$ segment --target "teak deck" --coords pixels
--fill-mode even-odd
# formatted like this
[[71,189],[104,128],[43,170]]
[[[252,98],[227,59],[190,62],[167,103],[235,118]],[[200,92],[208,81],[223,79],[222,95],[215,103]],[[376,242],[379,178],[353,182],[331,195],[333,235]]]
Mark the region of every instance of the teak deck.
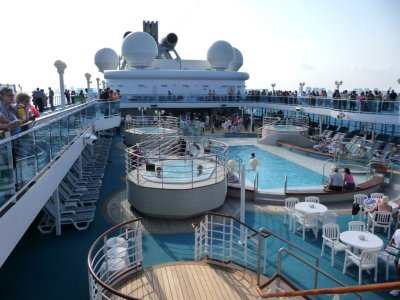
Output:
[[256,289],[256,278],[248,275],[240,271],[228,269],[216,265],[203,262],[179,262],[173,263],[163,264],[152,267],[130,278],[118,286],[117,290],[132,297],[144,299],[197,299],[201,300],[206,299],[257,299],[258,295]]

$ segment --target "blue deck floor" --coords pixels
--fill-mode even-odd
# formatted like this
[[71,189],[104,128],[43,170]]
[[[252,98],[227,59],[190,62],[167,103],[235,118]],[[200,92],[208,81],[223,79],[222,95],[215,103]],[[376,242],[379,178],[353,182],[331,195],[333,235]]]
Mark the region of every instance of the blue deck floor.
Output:
[[[114,140],[104,179],[106,184],[102,187],[95,220],[87,231],[78,231],[71,227],[63,227],[61,236],[56,237],[54,233],[46,235],[40,234],[36,227],[36,221],[26,233],[9,258],[0,270],[0,300],[7,300],[88,299],[88,278],[86,261],[89,248],[98,236],[114,224],[109,223],[105,213],[105,203],[109,197],[125,188],[125,183],[120,179],[125,175],[123,151],[114,146],[122,140],[118,136]],[[165,262],[193,259],[194,236],[192,233],[168,234],[143,235],[145,265],[155,264]],[[247,212],[246,217],[246,223],[256,229],[264,227],[301,246],[320,258],[322,238],[315,239],[310,231],[304,243],[300,233],[296,234],[290,233],[287,226],[283,225],[283,218],[279,215]],[[358,279],[358,270],[353,266],[345,277],[342,273],[344,255],[341,253],[336,256],[335,268],[330,266],[330,249],[326,249],[326,253],[320,262],[320,267],[348,285],[357,285]],[[296,281],[306,282],[307,286],[311,280],[310,271],[296,263],[287,260],[284,267],[289,269],[288,274]],[[365,299],[386,299],[390,297],[388,292],[362,294]],[[346,230],[347,222],[352,218],[348,215],[344,215],[337,218],[342,230]],[[384,261],[380,260],[378,282],[385,282]],[[363,283],[373,283],[372,275],[363,274]],[[273,254],[281,246],[277,243],[270,246]],[[390,280],[396,280],[394,266],[391,270]],[[378,235],[387,243],[386,237],[383,233]],[[321,286],[328,285],[321,277]],[[355,297],[345,296],[341,299],[355,299]],[[266,272],[274,272],[273,267]]]

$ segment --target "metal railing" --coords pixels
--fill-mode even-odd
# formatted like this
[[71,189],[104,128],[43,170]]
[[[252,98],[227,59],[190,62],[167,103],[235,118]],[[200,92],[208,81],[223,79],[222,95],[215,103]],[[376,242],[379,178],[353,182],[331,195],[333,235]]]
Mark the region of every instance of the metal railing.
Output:
[[156,94],[126,94],[121,97],[121,102],[126,103],[149,103],[149,107],[155,103],[220,103],[227,104],[231,103],[238,106],[244,106],[249,102],[262,103],[279,104],[300,107],[314,107],[353,112],[370,113],[379,113],[384,112],[393,115],[399,115],[399,98],[394,101],[378,100],[364,100],[360,101],[356,99],[324,97],[295,96],[270,96],[272,95],[255,96],[249,95],[241,97],[231,97],[222,94],[210,96],[199,94],[184,94],[176,96],[171,96]]
[[[126,149],[126,174],[129,179],[140,185],[145,185],[150,182],[157,183],[162,188],[170,184],[189,184],[190,189],[197,183],[211,179],[216,183],[221,181],[227,176],[228,146],[224,143],[219,141],[208,139],[203,139],[197,142],[181,137],[163,137],[155,141],[147,141]],[[209,142],[211,147],[206,147]]]
[[143,258],[142,231],[141,217],[115,226],[104,233],[94,242],[89,251],[87,262],[88,266],[89,280],[89,287],[90,299],[117,299],[138,299],[123,294],[114,288],[117,283],[133,273],[143,270]]
[[[276,278],[283,279],[291,287],[296,291],[296,287],[293,282],[298,279],[296,275],[287,276],[283,276],[282,253],[286,253],[306,266],[310,267],[313,271],[312,276],[312,290],[318,289],[320,276],[321,275],[342,287],[347,286],[334,277],[319,268],[319,258],[298,246],[267,229],[263,228],[257,231],[231,216],[215,213],[207,213],[200,223],[194,225],[195,233],[194,261],[199,261],[204,260],[212,262],[218,262],[236,269],[238,268],[243,271],[256,276],[257,286],[257,290],[262,298],[270,296],[262,291]],[[272,253],[269,249],[268,245],[276,245],[278,241],[283,245],[277,253],[276,264],[277,271],[272,275],[271,279],[261,284],[261,275],[270,276],[267,270],[268,262],[272,260]],[[298,254],[283,247],[285,246],[297,250]],[[306,258],[312,259],[313,263],[310,263]],[[307,295],[313,295],[310,291]]]
[[30,125],[30,128],[22,132],[6,138],[0,141],[0,211],[11,204],[16,202],[22,192],[35,181],[37,176],[47,169],[47,167],[59,157],[87,128],[93,124],[96,119],[118,115],[119,102],[98,102],[92,101],[45,117]]

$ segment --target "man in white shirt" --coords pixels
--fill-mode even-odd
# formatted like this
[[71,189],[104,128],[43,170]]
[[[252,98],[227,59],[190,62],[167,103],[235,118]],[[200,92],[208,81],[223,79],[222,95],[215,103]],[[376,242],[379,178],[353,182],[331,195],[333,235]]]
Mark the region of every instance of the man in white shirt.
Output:
[[334,167],[333,172],[330,176],[329,182],[328,184],[328,188],[333,191],[342,191],[343,185],[343,177],[342,175],[338,173],[338,168],[336,167]]

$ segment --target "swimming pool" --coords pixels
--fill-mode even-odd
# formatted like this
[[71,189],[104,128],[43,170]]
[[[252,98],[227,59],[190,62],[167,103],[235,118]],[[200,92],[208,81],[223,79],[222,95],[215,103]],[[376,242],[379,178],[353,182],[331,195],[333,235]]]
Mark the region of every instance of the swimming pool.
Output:
[[134,133],[141,134],[168,134],[175,133],[178,131],[171,129],[167,128],[151,127],[141,127],[139,128],[134,128],[133,131]]
[[[275,189],[284,187],[285,176],[288,175],[288,187],[292,188],[297,187],[314,187],[323,185],[327,181],[322,179],[322,175],[318,173],[264,150],[256,146],[248,145],[244,146],[229,146],[229,158],[235,160],[239,157],[246,166],[246,178],[252,185],[257,172],[259,175],[259,189]],[[257,167],[256,171],[251,170],[250,164],[249,164],[251,153],[255,153],[259,163]]]
[[269,127],[270,129],[271,127],[275,130],[282,131],[304,131],[304,128],[299,126],[289,125],[274,125]]

